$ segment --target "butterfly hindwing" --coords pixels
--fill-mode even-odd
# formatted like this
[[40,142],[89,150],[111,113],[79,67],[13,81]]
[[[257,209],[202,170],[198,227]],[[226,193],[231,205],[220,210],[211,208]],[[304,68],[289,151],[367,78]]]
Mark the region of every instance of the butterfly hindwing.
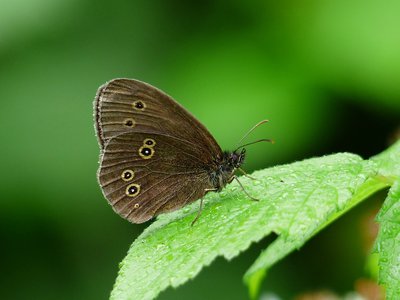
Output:
[[202,149],[191,143],[178,137],[152,132],[127,132],[111,138],[105,146],[101,159],[101,164],[98,175],[100,184],[104,194],[116,212],[123,217],[134,223],[142,223],[161,213],[177,209],[201,197],[206,193],[206,189],[212,188],[207,170],[211,164],[202,158]]

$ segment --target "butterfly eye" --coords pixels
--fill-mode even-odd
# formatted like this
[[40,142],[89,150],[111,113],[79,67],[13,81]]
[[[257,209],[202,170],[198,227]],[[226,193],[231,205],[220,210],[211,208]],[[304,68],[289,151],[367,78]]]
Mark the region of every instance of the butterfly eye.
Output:
[[127,127],[131,127],[131,128],[135,126],[135,121],[132,119],[127,119],[124,121],[124,125]]
[[133,197],[138,195],[140,191],[140,185],[136,184],[131,184],[127,186],[126,191],[126,195],[130,197]]
[[126,170],[122,172],[121,176],[124,181],[128,181],[132,180],[134,176],[134,172],[131,170]]
[[141,147],[139,150],[139,155],[144,159],[149,159],[154,155],[155,151],[153,148],[147,147]]
[[144,102],[139,100],[134,102],[133,103],[133,108],[137,110],[144,110],[146,106]]
[[154,147],[156,143],[155,140],[148,138],[146,139],[145,139],[143,143],[148,146],[150,147]]

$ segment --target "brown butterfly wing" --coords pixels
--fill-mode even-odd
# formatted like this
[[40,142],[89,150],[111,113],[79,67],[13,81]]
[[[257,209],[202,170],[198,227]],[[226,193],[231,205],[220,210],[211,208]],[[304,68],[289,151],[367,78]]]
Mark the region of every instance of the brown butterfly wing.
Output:
[[[206,193],[205,189],[212,188],[209,178],[208,172],[212,166],[203,162],[200,148],[188,141],[175,136],[166,135],[162,133],[129,132],[111,138],[104,148],[98,176],[104,194],[115,211],[124,218],[134,223],[142,223],[161,213],[175,210],[202,197]],[[152,141],[153,146],[146,146],[147,141]]]
[[115,79],[100,87],[97,93],[94,104],[95,108],[96,130],[101,149],[103,149],[107,142],[112,138],[120,134],[128,132],[148,132],[161,133],[167,135],[172,135],[202,146],[203,156],[214,157],[220,155],[222,151],[217,143],[205,127],[192,115],[168,95],[156,88],[146,83],[137,80],[127,79]]

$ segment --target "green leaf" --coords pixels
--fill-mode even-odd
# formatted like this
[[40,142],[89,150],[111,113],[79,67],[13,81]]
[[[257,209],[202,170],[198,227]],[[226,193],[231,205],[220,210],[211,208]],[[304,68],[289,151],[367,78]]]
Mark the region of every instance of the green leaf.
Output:
[[378,279],[380,284],[386,287],[386,299],[400,299],[400,219],[400,183],[398,180],[389,191],[388,197],[385,201],[384,206],[381,210],[377,218],[377,219],[380,224],[380,228],[374,249],[379,255],[379,275]]
[[247,192],[262,201],[256,202],[250,201],[235,182],[218,194],[212,192],[205,197],[205,207],[199,221],[193,227],[189,226],[197,213],[198,202],[175,212],[161,216],[143,232],[132,245],[126,257],[122,262],[118,277],[111,295],[111,299],[152,299],[169,286],[176,287],[197,275],[203,267],[208,265],[218,256],[224,256],[227,260],[231,259],[249,247],[251,243],[256,242],[273,232],[280,236],[261,255],[246,274],[245,279],[250,286],[251,295],[255,295],[267,268],[290,252],[300,247],[311,237],[329,223],[372,193],[388,185],[386,178],[377,178],[377,163],[370,161],[364,161],[357,155],[343,153],[303,161],[258,171],[253,174],[256,180],[241,177],[240,179]]
[[388,149],[372,158],[370,159],[378,165],[378,169],[380,174],[394,180],[400,180],[400,140],[393,145]]
[[386,287],[386,299],[399,299],[400,297],[400,141],[387,150],[371,159],[376,162],[379,167],[379,173],[394,182],[382,207],[376,219],[380,224],[380,228],[374,249],[379,255],[379,283]]
[[[349,197],[346,194],[343,199],[345,203],[343,207],[338,207],[335,212],[325,215],[324,218],[316,219],[309,218],[306,222],[312,230],[301,232],[297,235],[291,234],[289,237],[281,235],[264,251],[261,254],[245,274],[244,279],[245,283],[249,286],[249,294],[252,299],[256,298],[261,284],[267,270],[278,261],[293,251],[300,248],[304,243],[328,225],[373,193],[388,186],[387,182],[373,178],[369,178],[356,189],[355,193]],[[332,195],[321,195],[318,200],[326,203],[332,199]],[[340,201],[339,195],[336,199],[339,203]],[[339,188],[338,184],[335,188]]]

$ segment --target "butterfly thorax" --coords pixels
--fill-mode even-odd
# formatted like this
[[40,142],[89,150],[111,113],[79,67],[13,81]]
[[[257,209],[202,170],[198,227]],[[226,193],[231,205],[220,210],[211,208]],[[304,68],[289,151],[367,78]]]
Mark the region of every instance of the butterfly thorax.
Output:
[[210,171],[210,180],[212,184],[217,191],[221,191],[225,186],[233,180],[236,169],[240,167],[243,163],[245,158],[245,149],[240,152],[235,151],[231,152],[226,151],[222,153],[222,156],[215,161],[216,165],[216,168]]

